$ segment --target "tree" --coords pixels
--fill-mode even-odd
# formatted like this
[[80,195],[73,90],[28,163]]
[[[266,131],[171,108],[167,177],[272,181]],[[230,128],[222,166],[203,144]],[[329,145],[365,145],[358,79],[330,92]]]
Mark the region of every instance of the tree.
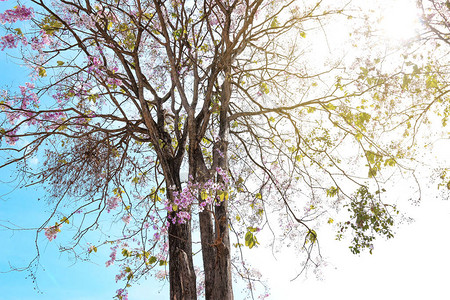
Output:
[[[233,299],[231,230],[235,235],[233,246],[237,249],[259,245],[257,235],[265,226],[275,239],[290,239],[308,254],[305,267],[315,263],[312,253],[318,246],[318,236],[312,224],[331,206],[348,206],[351,219],[338,226],[341,233],[350,227],[355,233],[351,249],[356,253],[365,248],[372,249],[376,234],[392,237],[394,207],[382,204],[381,169],[397,166],[403,155],[398,144],[393,147],[377,138],[398,125],[394,121],[380,125],[389,117],[381,113],[383,99],[374,97],[369,101],[358,97],[385,85],[387,81],[370,75],[370,70],[362,68],[360,73],[344,79],[339,60],[326,65],[310,62],[305,42],[316,26],[334,16],[344,16],[343,9],[327,7],[321,0],[303,5],[293,1],[148,1],[144,0],[60,1],[56,3],[34,0],[31,7],[20,5],[1,14],[1,22],[32,21],[27,30],[8,25],[1,42],[3,49],[22,46],[21,58],[31,69],[33,81],[20,87],[20,94],[2,93],[2,153],[10,153],[1,166],[16,165],[28,184],[45,186],[54,211],[40,228],[51,242],[69,223],[77,228],[72,249],[92,230],[108,222],[108,213],[123,222],[122,237],[107,236],[102,243],[90,246],[88,253],[111,244],[111,258],[106,265],[115,263],[117,250],[124,256],[123,268],[118,277],[125,280],[125,287],[154,269],[168,263],[171,299],[196,299],[197,291],[193,255],[193,217],[198,215],[206,299]],[[234,268],[251,286],[250,270],[243,264]],[[33,156],[46,160],[37,168],[30,168],[28,162]],[[275,218],[284,230],[281,234],[271,225]],[[126,290],[118,290],[118,299],[126,299]]]

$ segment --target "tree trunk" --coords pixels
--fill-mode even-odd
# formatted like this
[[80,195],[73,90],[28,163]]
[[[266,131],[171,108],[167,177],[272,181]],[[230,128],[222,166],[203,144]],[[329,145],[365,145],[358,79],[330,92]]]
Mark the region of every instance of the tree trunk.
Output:
[[[214,244],[216,248],[215,270],[214,279],[214,285],[213,294],[211,299],[229,300],[233,300],[232,280],[231,271],[230,242],[229,235],[228,212],[228,200],[224,199],[220,206],[215,207],[216,240]],[[228,147],[229,125],[227,114],[231,95],[230,66],[230,61],[225,69],[225,77],[221,93],[221,104],[219,126],[219,140],[216,146],[221,154],[217,156],[217,166],[226,172],[228,169],[228,157],[227,153]]]
[[[204,210],[199,213],[200,232],[202,255],[204,273],[205,295],[205,300],[212,300],[212,294],[214,287],[214,277],[215,255],[214,240],[215,238],[213,217],[211,205],[205,205]],[[194,180],[199,183],[206,183],[211,177],[210,173],[205,163],[201,150],[197,147],[192,149],[192,158],[194,163]],[[197,196],[201,199],[200,195]]]
[[200,229],[201,239],[202,255],[204,271],[205,279],[205,299],[210,300],[214,299],[213,296],[214,284],[215,262],[216,252],[214,246],[214,228],[212,214],[210,204],[205,209],[205,210],[200,213]]
[[171,224],[168,231],[169,235],[169,268],[170,290],[170,300],[194,300],[197,298],[196,285],[196,278],[193,266],[191,240],[191,226],[189,221],[184,224]]
[[[196,277],[193,265],[192,250],[191,223],[189,219],[184,224],[174,223],[170,222],[176,218],[176,212],[169,212],[168,219],[170,225],[168,229],[169,249],[169,269],[170,291],[170,300],[197,300],[196,283]],[[170,172],[166,172],[166,184],[167,196],[171,203],[173,203],[173,186],[177,191],[181,191],[181,184],[179,176],[179,166],[173,161],[167,169]]]

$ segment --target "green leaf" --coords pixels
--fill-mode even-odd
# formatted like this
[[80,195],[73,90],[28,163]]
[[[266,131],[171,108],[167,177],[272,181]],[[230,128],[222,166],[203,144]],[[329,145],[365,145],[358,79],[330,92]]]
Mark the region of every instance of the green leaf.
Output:
[[377,174],[377,169],[375,168],[370,168],[368,173],[368,177],[371,178],[375,177]]
[[279,23],[276,16],[275,16],[272,21],[271,24],[271,28],[274,28],[279,26]]
[[336,196],[339,190],[339,189],[333,186],[331,187],[330,188],[326,190],[327,197],[332,197]]
[[390,158],[388,159],[384,162],[385,167],[386,166],[391,166],[391,167],[396,165],[396,161],[394,159]]
[[57,65],[60,66],[64,65],[64,62],[62,61],[57,61]]
[[122,254],[124,257],[128,257],[131,256],[131,252],[130,252],[126,249],[125,248],[122,250]]
[[[250,229],[246,234],[245,237],[245,246],[249,247],[251,250],[255,245],[259,244],[256,238],[251,231]],[[252,229],[254,229],[253,227]]]
[[359,132],[355,135],[355,138],[359,141],[363,138],[363,134]]
[[228,200],[228,192],[224,191],[218,191],[219,198],[222,203],[224,200]]
[[160,267],[161,266],[167,265],[167,262],[163,260],[160,260],[159,263]]
[[152,256],[150,257],[148,262],[150,263],[148,264],[154,264],[157,260],[158,259],[154,256]]
[[262,84],[261,82],[260,88],[261,92],[266,93],[264,94],[269,94],[270,92],[270,90],[268,86],[264,81]]
[[41,67],[39,67],[38,70],[38,75],[41,77],[46,77],[47,75],[45,68]]
[[64,223],[69,224],[69,220],[65,217],[64,217],[59,221],[62,223]]
[[317,109],[314,107],[308,107],[307,109],[307,113],[312,113]]
[[408,87],[411,81],[411,78],[406,74],[404,74],[403,79],[402,85],[402,89],[405,89],[405,91]]
[[249,232],[257,232],[258,230],[258,228],[253,227],[249,227],[247,228]]
[[307,237],[309,241],[314,244],[316,242],[317,238],[317,233],[313,230],[311,229],[308,233]]

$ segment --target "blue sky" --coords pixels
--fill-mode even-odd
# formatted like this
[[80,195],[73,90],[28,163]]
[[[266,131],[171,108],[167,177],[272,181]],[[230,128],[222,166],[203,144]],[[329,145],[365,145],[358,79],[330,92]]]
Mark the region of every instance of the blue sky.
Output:
[[[106,268],[105,263],[109,258],[106,249],[96,254],[92,262],[74,261],[67,254],[58,252],[58,240],[49,243],[42,234],[39,239],[41,249],[41,256],[37,282],[41,293],[37,292],[31,279],[25,279],[29,272],[4,272],[9,270],[9,266],[22,267],[28,264],[35,256],[35,230],[13,232],[0,228],[0,282],[1,300],[20,300],[59,299],[72,300],[111,299],[117,289],[124,287],[116,283],[114,277],[118,270],[114,266]],[[14,168],[0,169],[0,218],[2,225],[6,219],[22,227],[39,227],[48,216],[49,210],[44,201],[38,201],[43,195],[43,191],[35,188],[15,189],[14,183],[9,183],[14,173]],[[12,56],[19,55],[17,51],[0,51],[0,88],[16,87],[30,81],[28,77],[29,72],[25,67],[21,67]],[[157,281],[149,280],[131,288],[129,294],[130,299],[168,299],[168,285]],[[6,3],[1,2],[0,11],[4,11]]]
[[[63,237],[63,233],[55,240],[49,243],[42,234],[39,239],[41,249],[41,266],[37,274],[37,283],[42,294],[37,292],[31,279],[25,279],[29,272],[18,272],[0,273],[0,289],[2,293],[1,300],[59,299],[72,300],[111,299],[117,289],[123,286],[116,284],[114,277],[118,270],[113,266],[106,268],[104,263],[109,259],[107,249],[101,250],[93,256],[93,262],[73,261],[72,257],[58,251],[58,241]],[[48,208],[44,201],[37,201],[42,192],[32,189],[16,190],[6,195],[3,195],[11,190],[11,185],[0,183],[0,220],[10,220],[16,224],[25,227],[37,227],[47,218]],[[0,229],[0,271],[7,271],[10,265],[18,267],[25,266],[34,256],[36,252],[34,243],[35,231],[17,231],[13,232]],[[168,299],[168,285],[154,280],[146,280],[139,285],[133,286],[130,290],[130,299]],[[3,182],[9,174],[3,169],[0,177]]]

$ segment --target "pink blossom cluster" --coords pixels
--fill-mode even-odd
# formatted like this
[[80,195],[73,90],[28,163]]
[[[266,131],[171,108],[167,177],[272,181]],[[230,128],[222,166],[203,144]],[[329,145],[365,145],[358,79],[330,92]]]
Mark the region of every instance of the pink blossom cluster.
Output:
[[[19,112],[11,112],[6,109],[6,114],[8,122],[13,126],[20,117],[21,116]],[[12,104],[8,101],[7,105],[11,105]],[[17,131],[17,127],[16,130],[14,131]]]
[[[4,51],[4,49],[9,48],[9,49],[16,48],[20,40],[24,46],[28,46],[28,39],[24,35],[18,34],[13,34],[11,33],[1,37],[0,42],[1,51]],[[31,49],[39,51],[42,55],[43,51],[43,48],[47,46],[52,44],[52,40],[50,36],[43,31],[41,31],[39,36],[33,37],[31,40]],[[41,68],[36,68],[37,72]]]
[[[6,113],[6,117],[9,123],[13,125],[22,117],[28,118],[27,123],[29,125],[37,125],[37,119],[33,117],[36,115],[30,110],[38,106],[39,100],[37,94],[33,91],[34,87],[34,84],[26,82],[25,86],[19,86],[20,91],[20,95],[12,97],[12,99],[5,102],[1,107]],[[7,132],[6,137],[7,143],[14,145],[18,138],[14,135],[16,135],[20,127],[14,127],[13,129]],[[22,111],[10,111],[8,106],[14,106],[18,105]],[[3,93],[3,97],[7,98],[8,97],[6,93]]]
[[14,23],[17,21],[23,21],[32,19],[34,16],[34,12],[32,8],[29,8],[23,5],[21,6],[19,5],[14,8],[15,9],[7,10],[4,13],[0,14],[0,22],[1,24],[10,23]]
[[101,68],[103,64],[101,60],[97,57],[93,56],[89,56],[91,57],[88,57],[89,61],[88,73],[93,73],[97,74],[100,73],[100,68]]
[[60,229],[61,225],[59,225],[55,224],[55,225],[44,229],[45,233],[45,235],[49,241],[51,241],[55,239],[57,235],[61,230]]
[[[30,20],[34,17],[34,13],[33,9],[22,5],[23,6],[18,5],[14,9],[6,10],[4,13],[0,14],[0,23],[4,24],[7,23],[13,23],[17,21],[23,21]],[[11,33],[1,37],[0,42],[0,46],[2,51],[7,48],[16,48],[20,40],[24,46],[28,45],[28,41],[26,37],[18,31],[15,35]],[[42,51],[42,48],[46,45],[50,45],[51,41],[50,37],[44,31],[39,32],[40,37],[36,37],[32,38],[31,45],[32,49]]]
[[26,84],[25,82],[25,86],[19,86],[19,87],[22,97],[20,98],[21,104],[20,109],[25,109],[29,108],[30,104],[34,106],[37,106],[39,102],[38,96],[37,95],[33,90],[35,86],[31,83],[27,82]]
[[176,191],[173,192],[173,199],[174,197],[173,203],[168,200],[166,200],[165,204],[165,208],[168,212],[172,212],[176,211],[175,216],[169,215],[169,219],[173,224],[177,223],[182,224],[191,219],[191,217],[188,211],[190,206],[194,201],[195,197],[192,193],[190,184],[183,189],[180,193]]
[[120,300],[128,300],[128,291],[125,289],[118,289],[116,292],[116,297]]
[[131,219],[131,215],[127,213],[128,214],[126,214],[122,217],[122,221],[126,223],[126,224],[130,224],[129,223]]
[[[202,196],[202,201],[199,202],[199,205],[200,209],[204,209],[208,204],[214,204],[217,206],[219,206],[221,202],[220,195],[219,197],[218,193],[226,191],[227,189],[225,184],[220,182],[216,182],[212,179],[210,179],[204,184],[200,187],[199,188],[200,194],[206,193],[206,198],[203,199],[204,196]],[[224,178],[224,182],[228,182],[228,176],[224,177],[222,178]]]
[[55,111],[51,112],[47,112],[43,114],[43,119],[46,120],[56,121],[62,119],[60,118],[64,118],[65,116],[64,112],[60,111]]
[[[153,238],[154,241],[159,241],[161,238],[161,236],[165,236],[167,234],[168,228],[170,225],[170,223],[168,222],[161,227],[159,227],[155,224],[154,226],[153,224],[153,230],[155,230],[155,232]],[[165,253],[168,248],[163,247],[162,252],[163,253]],[[165,255],[161,255],[162,258]]]
[[[93,56],[89,56],[88,59],[88,66],[89,66],[87,70],[88,74],[92,74],[97,75],[102,78],[106,78],[106,84],[107,84],[114,87],[119,86],[123,84],[122,80],[118,78],[110,76],[111,73],[114,74],[119,70],[116,66],[111,67],[107,69],[100,58]],[[101,53],[102,53],[102,49],[96,49]]]
[[118,245],[115,246],[110,248],[112,252],[111,252],[109,256],[111,258],[105,263],[106,267],[108,267],[113,264],[114,264],[114,263],[116,259],[116,254],[118,246]]
[[51,37],[44,31],[40,31],[40,36],[33,37],[31,40],[31,47],[32,49],[40,52],[41,53],[42,53],[42,49],[49,45],[51,45],[52,41]]
[[118,275],[117,273],[115,277],[116,283],[120,280],[121,280],[125,277],[127,273],[126,273],[125,269],[122,269]]
[[19,139],[20,138],[16,136],[18,129],[19,128],[15,128],[14,130],[8,132],[6,136],[5,134],[5,139],[6,143],[12,146],[16,145],[15,144]]
[[25,45],[29,44],[26,38],[27,37],[12,34],[8,34],[6,35],[1,37],[0,42],[0,46],[2,51],[4,51],[5,48],[9,48],[10,49],[15,48],[18,46],[18,42],[20,41]]
[[228,175],[226,171],[218,167],[216,169],[217,174],[219,174],[221,176],[224,183],[227,184],[229,183],[229,179]]
[[112,86],[119,86],[123,84],[122,80],[121,80],[117,78],[112,77],[108,77],[106,81],[107,83],[108,84]]
[[107,200],[106,205],[107,212],[110,213],[112,209],[113,210],[118,207],[121,200],[119,197],[112,197]]
[[200,209],[202,210],[209,204],[220,205],[222,199],[220,198],[219,194],[223,193],[227,190],[227,186],[229,182],[229,178],[227,172],[220,168],[216,168],[216,172],[221,178],[218,183],[213,179],[208,180],[205,184],[192,183],[190,180],[187,185],[180,193],[176,191],[173,192],[173,203],[166,199],[165,208],[168,212],[176,212],[175,216],[169,215],[169,219],[173,224],[177,223],[182,224],[191,219],[190,213],[188,212],[191,205],[198,200],[196,195],[201,195],[201,201],[198,201]]
[[159,270],[155,275],[156,278],[160,280],[163,280],[167,278],[169,274],[168,274],[167,270]]

